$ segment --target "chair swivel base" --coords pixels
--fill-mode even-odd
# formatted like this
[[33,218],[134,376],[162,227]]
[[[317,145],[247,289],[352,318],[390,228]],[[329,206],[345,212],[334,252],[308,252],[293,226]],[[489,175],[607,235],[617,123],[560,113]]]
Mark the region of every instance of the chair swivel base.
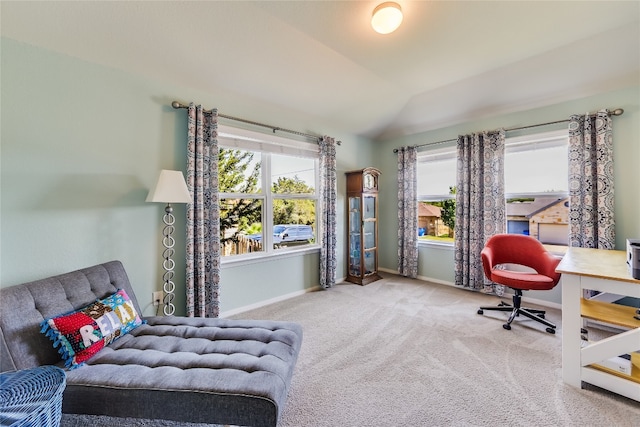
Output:
[[480,307],[477,313],[482,315],[485,310],[512,312],[506,324],[503,324],[503,328],[507,330],[511,330],[511,324],[516,317],[522,314],[522,315],[547,326],[546,332],[553,334],[556,332],[556,325],[545,319],[545,311],[541,310],[525,308],[521,307],[521,303],[522,291],[517,290],[513,297],[514,305],[510,305],[502,302],[497,306]]

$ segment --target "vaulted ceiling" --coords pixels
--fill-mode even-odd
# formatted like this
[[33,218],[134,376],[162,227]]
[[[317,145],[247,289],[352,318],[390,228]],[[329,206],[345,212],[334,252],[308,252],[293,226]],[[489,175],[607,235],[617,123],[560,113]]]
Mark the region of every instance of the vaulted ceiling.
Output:
[[2,36],[129,72],[213,93],[219,87],[332,122],[337,129],[375,139],[415,133],[494,115],[534,108],[640,84],[640,1],[398,1],[404,12],[404,21],[396,32],[386,35],[375,34],[370,25],[371,12],[380,1],[68,1],[1,1],[0,8]]

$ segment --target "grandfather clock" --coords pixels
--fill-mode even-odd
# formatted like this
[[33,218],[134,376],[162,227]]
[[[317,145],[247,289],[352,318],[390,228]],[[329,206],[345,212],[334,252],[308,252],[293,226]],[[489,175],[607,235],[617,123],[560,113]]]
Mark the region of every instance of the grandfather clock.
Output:
[[375,168],[369,167],[361,170],[346,172],[348,209],[347,221],[348,239],[348,271],[346,280],[355,284],[365,285],[381,278],[378,273],[378,188],[380,171]]

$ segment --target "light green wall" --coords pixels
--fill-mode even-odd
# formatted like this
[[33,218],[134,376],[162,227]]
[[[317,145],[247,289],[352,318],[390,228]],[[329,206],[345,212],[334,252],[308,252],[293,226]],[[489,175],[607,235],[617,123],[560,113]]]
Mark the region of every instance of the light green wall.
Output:
[[[369,166],[372,151],[368,140],[343,133],[312,117],[220,88],[212,94],[189,87],[189,81],[180,87],[78,60],[74,58],[2,38],[1,62],[0,263],[0,286],[9,286],[116,259],[123,262],[146,315],[152,314],[151,293],[162,286],[161,243],[162,205],[143,202],[162,168],[185,170],[186,111],[169,107],[172,100],[201,103],[208,108],[216,106],[223,113],[305,132],[328,134],[344,142],[338,149],[338,212],[344,211],[344,171]],[[318,285],[318,253],[238,267],[223,268],[221,284],[221,310],[226,311],[313,287]],[[176,277],[178,314],[184,313],[184,205],[176,205]],[[338,277],[345,276],[342,238],[340,239]],[[339,234],[344,232],[344,218],[339,218]]]
[[[380,240],[385,243],[380,252],[380,267],[396,271],[397,265],[397,186],[395,173],[397,157],[393,152],[394,148],[409,145],[416,145],[455,138],[460,134],[491,129],[516,127],[567,119],[572,114],[582,114],[605,108],[623,108],[626,112],[621,116],[613,118],[614,150],[615,169],[614,173],[615,199],[616,249],[625,250],[625,238],[640,238],[640,85],[625,89],[517,113],[497,116],[482,120],[475,120],[462,124],[409,136],[400,137],[374,143],[377,164],[384,173],[381,182],[381,223],[389,225],[380,229]],[[419,276],[436,279],[440,281],[452,283],[454,279],[453,268],[453,251],[441,248],[419,247]],[[560,294],[558,289],[547,293],[537,292],[530,296],[559,303]],[[557,129],[567,124],[552,126],[540,127],[527,131],[530,133]],[[522,135],[525,131],[509,132],[508,136]]]
[[[146,314],[152,314],[151,291],[161,289],[161,205],[144,203],[148,190],[154,185],[159,169],[185,169],[186,111],[171,109],[170,101],[198,102],[231,115],[307,132],[329,134],[344,142],[338,149],[338,279],[345,277],[345,172],[370,166],[380,168],[380,267],[395,271],[397,258],[396,159],[393,148],[456,137],[460,133],[545,122],[605,107],[624,107],[625,115],[614,118],[617,248],[622,249],[626,237],[640,237],[640,203],[638,188],[640,182],[639,87],[509,115],[505,115],[387,141],[371,143],[367,139],[345,134],[316,118],[220,88],[211,94],[189,87],[188,81],[180,87],[86,62],[3,38],[1,43],[0,224],[0,286],[8,286],[115,259],[123,261]],[[251,265],[225,266],[222,271],[221,308],[223,312],[308,289],[318,285],[318,253],[268,260]],[[453,281],[452,251],[420,248],[420,275],[447,282]],[[176,275],[178,315],[184,312],[184,222],[179,220],[176,235]],[[175,206],[176,218],[184,218],[184,206]]]

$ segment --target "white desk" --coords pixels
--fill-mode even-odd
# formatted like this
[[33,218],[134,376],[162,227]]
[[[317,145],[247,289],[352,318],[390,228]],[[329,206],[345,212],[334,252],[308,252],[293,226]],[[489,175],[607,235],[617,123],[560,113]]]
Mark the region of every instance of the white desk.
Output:
[[[598,386],[640,402],[640,367],[634,364],[631,377],[594,365],[606,359],[623,354],[640,351],[640,320],[633,319],[635,308],[586,300],[582,298],[584,289],[593,290],[640,298],[640,280],[633,279],[629,273],[626,263],[626,252],[583,248],[569,248],[556,270],[562,274],[562,373],[564,382],[576,387],[581,387],[582,381]],[[583,319],[592,319],[628,328],[627,331],[593,343],[581,349],[580,329],[583,325]],[[633,362],[637,362],[636,354]]]

